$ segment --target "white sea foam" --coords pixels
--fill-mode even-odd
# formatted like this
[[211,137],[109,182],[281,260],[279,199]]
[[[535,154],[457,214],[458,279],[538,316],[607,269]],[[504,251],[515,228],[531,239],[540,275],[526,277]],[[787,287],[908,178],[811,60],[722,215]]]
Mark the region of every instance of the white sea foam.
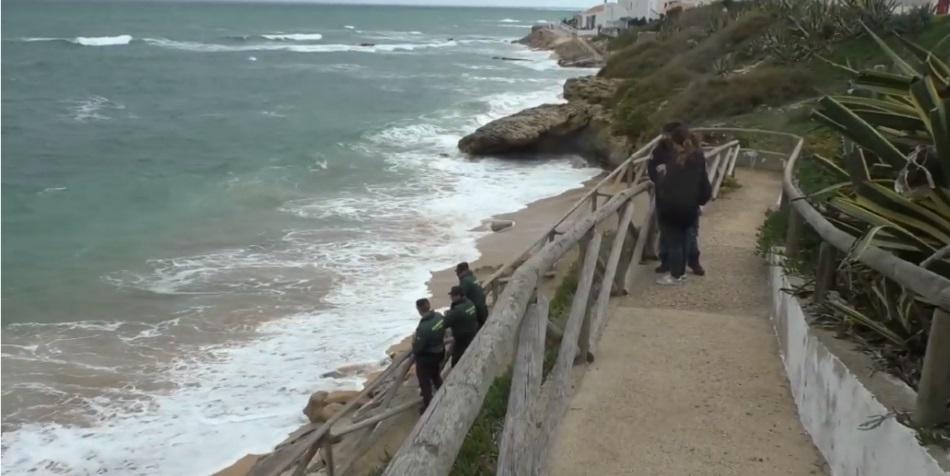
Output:
[[69,103],[70,117],[76,121],[80,122],[84,122],[96,120],[107,120],[112,118],[106,114],[110,111],[124,110],[125,106],[120,103],[112,101],[104,96],[93,95],[84,98],[67,101]]
[[345,30],[346,29],[353,30],[355,29],[355,26],[351,25],[344,25]]
[[19,40],[25,42],[63,42],[86,46],[106,46],[129,45],[133,40],[132,35],[123,34],[115,36],[89,37],[63,38],[51,37],[32,37],[20,38]]
[[317,33],[298,33],[290,34],[276,33],[274,34],[263,34],[261,37],[272,40],[279,41],[316,41],[322,39],[324,35]]
[[525,24],[500,24],[499,27],[514,28],[519,28],[523,29],[527,28],[531,28],[531,25]]
[[78,37],[74,39],[75,43],[86,46],[102,46],[125,45],[129,44],[132,41],[133,37],[124,33],[124,35],[97,37]]
[[236,52],[259,51],[284,51],[306,53],[355,52],[372,53],[406,51],[430,48],[444,48],[458,45],[455,41],[447,41],[424,43],[395,43],[367,45],[329,44],[257,44],[231,45],[185,41],[180,41],[158,38],[147,38],[143,40],[148,44],[155,46],[186,51],[199,52]]
[[509,18],[505,18],[498,21],[501,23],[520,23],[520,20],[513,19]]

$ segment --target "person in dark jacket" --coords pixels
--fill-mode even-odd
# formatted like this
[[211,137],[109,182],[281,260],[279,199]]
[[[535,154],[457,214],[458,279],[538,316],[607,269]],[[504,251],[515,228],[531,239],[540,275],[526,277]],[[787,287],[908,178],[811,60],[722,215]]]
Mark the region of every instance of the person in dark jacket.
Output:
[[477,320],[480,328],[484,325],[489,313],[484,290],[478,282],[473,272],[471,271],[467,262],[461,262],[455,267],[456,274],[459,280],[459,284],[465,296],[475,305],[477,316]]
[[[679,122],[672,122],[665,125],[662,130],[662,138],[652,152],[651,158],[648,162],[648,175],[653,183],[657,184],[666,171],[669,163],[676,157],[676,152],[672,137],[674,131],[681,129],[687,130],[685,125]],[[698,246],[698,229],[699,221],[697,216],[696,223],[688,229],[687,240],[687,264],[694,274],[701,276],[705,275],[705,271],[699,260],[700,254]],[[656,269],[657,273],[669,273],[667,241],[663,238],[661,231],[659,238],[659,256],[660,264]]]
[[447,311],[444,318],[445,326],[451,330],[454,341],[452,352],[452,363],[453,369],[475,336],[478,330],[477,311],[475,306],[469,299],[465,297],[464,292],[460,286],[451,287],[450,296],[452,303],[450,309]]
[[442,315],[431,309],[431,305],[428,299],[423,298],[416,301],[416,308],[421,317],[412,342],[412,351],[415,358],[416,372],[423,400],[422,413],[427,408],[432,398],[433,392],[442,386],[441,369],[441,364],[445,356],[444,340],[445,336],[445,327]]
[[705,158],[697,140],[684,125],[671,129],[670,134],[664,172],[656,176],[656,206],[661,235],[667,251],[666,263],[670,271],[656,282],[660,284],[676,284],[685,278],[686,262],[690,252],[690,236],[698,221],[701,206],[707,203],[711,196],[712,188],[708,177]]

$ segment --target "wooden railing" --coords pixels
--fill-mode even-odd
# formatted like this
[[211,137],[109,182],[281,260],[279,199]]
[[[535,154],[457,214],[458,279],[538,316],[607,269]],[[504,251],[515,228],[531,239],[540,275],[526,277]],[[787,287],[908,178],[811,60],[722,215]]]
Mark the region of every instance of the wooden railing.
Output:
[[[657,240],[651,183],[646,179],[646,165],[659,136],[641,148],[592,187],[537,240],[515,259],[500,268],[482,283],[493,299],[490,317],[455,369],[444,368],[445,382],[405,444],[386,469],[386,475],[442,475],[447,474],[493,380],[511,366],[515,353],[511,396],[499,453],[498,474],[540,474],[553,437],[570,398],[571,367],[577,362],[592,362],[607,318],[610,295],[632,289],[635,268]],[[419,407],[418,397],[397,405],[397,396],[414,362],[410,354],[402,354],[327,422],[304,425],[254,466],[251,476],[302,475],[322,469],[330,476],[350,475],[357,460],[380,435],[380,425],[386,420]],[[556,263],[573,251],[582,262],[580,277],[563,330],[551,328],[561,340],[556,363],[545,380],[541,372],[548,322],[548,298],[537,291],[543,277]],[[725,177],[732,174],[739,152],[738,141],[733,141],[706,149],[707,165],[715,198]],[[635,200],[642,196],[647,212],[639,224],[634,224]],[[333,448],[345,438],[349,439],[348,461],[341,460]],[[605,231],[614,230],[607,258],[602,260],[601,251]],[[615,229],[610,218],[616,213],[619,218]],[[633,248],[623,246],[627,239],[634,240]]]
[[[950,280],[920,265],[906,261],[875,246],[865,246],[857,256],[849,257],[865,265],[935,305],[920,379],[918,384],[916,404],[912,417],[914,423],[922,427],[933,427],[947,422],[950,417],[947,410],[947,403],[950,398]],[[836,278],[838,254],[849,255],[856,241],[854,236],[836,227],[808,202],[805,196],[795,183],[795,169],[804,145],[804,138],[788,134],[794,145],[784,168],[782,206],[789,210],[786,241],[786,254],[793,257],[798,255],[803,228],[806,223],[821,237],[819,252],[814,299],[818,302],[824,301]]]
[[[638,151],[594,187],[560,219],[544,236],[517,259],[497,271],[485,283],[496,296],[490,317],[385,471],[385,475],[441,476],[449,473],[468,431],[478,414],[490,385],[503,373],[512,368],[511,386],[504,426],[499,444],[497,475],[543,475],[554,435],[571,398],[571,371],[575,363],[588,363],[596,358],[598,343],[607,321],[608,302],[616,288],[617,276],[623,276],[623,287],[629,288],[648,244],[656,241],[651,183],[643,179],[647,160],[658,137]],[[562,331],[556,361],[545,377],[542,371],[545,341],[550,330],[547,298],[539,286],[548,271],[573,252],[581,264],[578,281]],[[739,152],[738,141],[732,141],[707,151],[707,162],[714,193],[718,194],[724,178],[734,169]],[[639,224],[634,223],[636,202],[639,197],[648,209]],[[613,230],[605,261],[601,252],[606,232]],[[633,240],[633,247],[624,247],[626,240]],[[615,226],[612,217],[619,216]]]
[[[858,255],[848,258],[859,262],[921,297],[935,306],[912,418],[915,424],[921,427],[932,427],[946,423],[950,418],[946,406],[950,398],[950,280],[929,270],[925,266],[906,261],[873,245],[864,247]],[[795,134],[757,129],[716,128],[694,130],[743,137],[751,136],[785,138],[790,151],[786,154],[770,151],[757,152],[784,158],[783,189],[780,206],[789,212],[785,245],[785,256],[795,257],[799,255],[804,226],[809,226],[821,239],[815,281],[815,292],[812,298],[817,302],[824,302],[834,284],[840,258],[850,254],[857,240],[854,236],[838,228],[815,209],[795,183],[795,170],[805,145],[804,138]]]

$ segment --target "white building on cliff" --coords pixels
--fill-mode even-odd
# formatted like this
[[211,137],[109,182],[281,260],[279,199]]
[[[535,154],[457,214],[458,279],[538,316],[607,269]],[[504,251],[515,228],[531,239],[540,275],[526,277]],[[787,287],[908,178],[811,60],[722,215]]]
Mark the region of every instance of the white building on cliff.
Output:
[[679,7],[685,9],[705,4],[708,0],[619,0],[615,2],[609,2],[605,0],[603,4],[597,5],[575,15],[577,32],[582,35],[596,35],[606,31],[625,28],[628,20],[643,19],[649,21],[657,18],[671,9]]

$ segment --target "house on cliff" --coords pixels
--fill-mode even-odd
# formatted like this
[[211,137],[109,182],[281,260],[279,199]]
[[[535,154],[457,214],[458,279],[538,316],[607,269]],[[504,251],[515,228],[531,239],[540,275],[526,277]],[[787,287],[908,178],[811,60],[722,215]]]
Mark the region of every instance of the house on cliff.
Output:
[[708,0],[619,0],[615,2],[605,2],[575,15],[575,22],[577,33],[581,35],[592,36],[603,34],[611,35],[627,28],[631,21],[641,19],[647,21],[653,20],[673,9],[687,9],[705,4]]

